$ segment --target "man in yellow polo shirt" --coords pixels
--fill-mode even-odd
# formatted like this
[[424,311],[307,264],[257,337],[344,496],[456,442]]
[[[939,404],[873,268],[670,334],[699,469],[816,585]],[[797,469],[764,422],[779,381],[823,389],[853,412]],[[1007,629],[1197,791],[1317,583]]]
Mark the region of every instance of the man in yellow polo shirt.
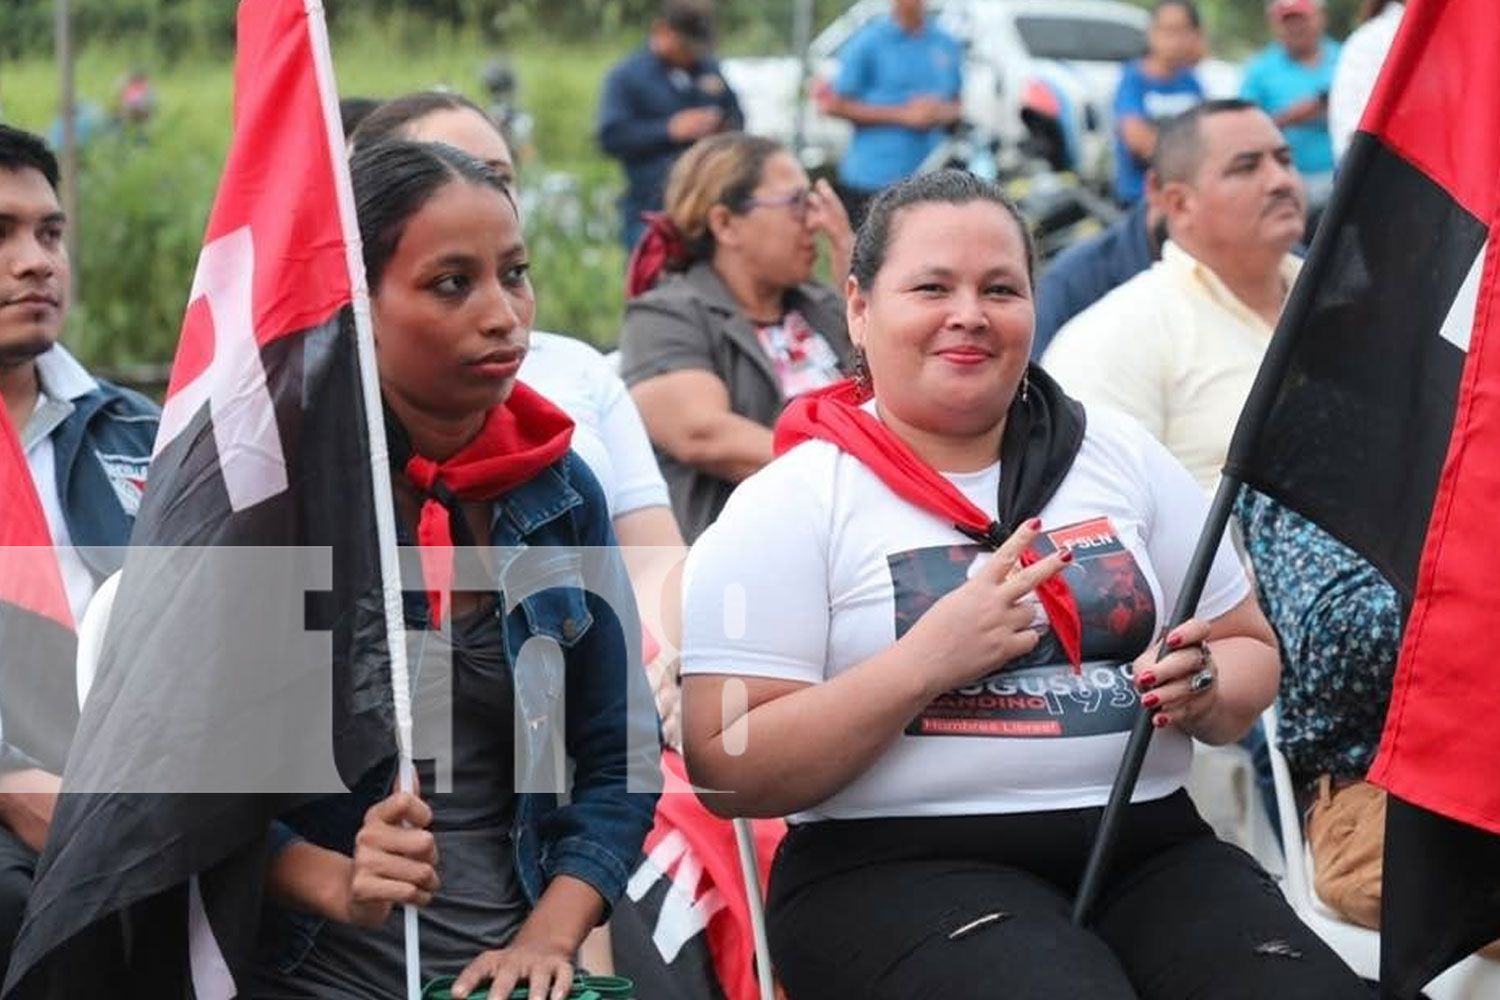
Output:
[[1241,100],[1207,101],[1169,121],[1162,127],[1152,166],[1153,195],[1165,216],[1169,237],[1159,262],[1109,293],[1062,328],[1041,362],[1069,393],[1089,406],[1105,405],[1134,416],[1185,464],[1206,491],[1214,490],[1234,428],[1301,262],[1289,252],[1301,239],[1306,215],[1305,193],[1286,139],[1265,112]]

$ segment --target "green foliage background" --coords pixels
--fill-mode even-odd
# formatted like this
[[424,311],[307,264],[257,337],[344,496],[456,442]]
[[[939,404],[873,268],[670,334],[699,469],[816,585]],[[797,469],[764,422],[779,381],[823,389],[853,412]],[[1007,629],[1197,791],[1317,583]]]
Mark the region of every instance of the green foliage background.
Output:
[[[519,103],[535,118],[534,157],[522,165],[522,181],[537,207],[527,217],[541,327],[576,334],[607,347],[615,342],[621,306],[623,255],[615,240],[612,200],[620,185],[618,168],[593,147],[592,122],[599,84],[610,63],[640,42],[657,0],[328,0],[336,70],[341,93],[382,97],[442,85],[486,103],[478,74],[488,59],[503,53],[519,73]],[[198,249],[229,136],[235,4],[227,0],[73,0],[77,95],[106,115],[128,69],[147,68],[157,93],[158,114],[142,132],[104,132],[86,146],[80,167],[76,272],[81,299],[70,320],[68,340],[90,364],[121,373],[169,361]],[[0,117],[45,134],[58,114],[59,75],[53,56],[53,0],[0,0]],[[783,54],[791,49],[794,0],[719,0],[725,54]],[[1266,41],[1262,0],[1200,0],[1216,52],[1240,58]],[[1329,0],[1330,27],[1343,36],[1361,0]],[[815,0],[817,29],[849,5],[845,0]],[[547,193],[569,177],[563,194]]]

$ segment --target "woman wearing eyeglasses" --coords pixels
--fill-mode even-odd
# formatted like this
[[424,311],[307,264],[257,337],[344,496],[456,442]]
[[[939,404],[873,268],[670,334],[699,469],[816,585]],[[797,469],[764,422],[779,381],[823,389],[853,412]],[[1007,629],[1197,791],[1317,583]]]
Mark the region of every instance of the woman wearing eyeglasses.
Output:
[[727,132],[698,142],[677,161],[668,179],[664,213],[654,217],[631,258],[628,301],[621,340],[622,372],[655,446],[682,532],[689,543],[716,518],[735,485],[772,459],[772,426],[788,399],[843,378],[851,356],[843,302],[835,292],[812,279],[820,240],[828,245],[831,273],[840,279],[846,274],[853,237],[844,208],[826,181],[813,186],[793,156],[773,140]]

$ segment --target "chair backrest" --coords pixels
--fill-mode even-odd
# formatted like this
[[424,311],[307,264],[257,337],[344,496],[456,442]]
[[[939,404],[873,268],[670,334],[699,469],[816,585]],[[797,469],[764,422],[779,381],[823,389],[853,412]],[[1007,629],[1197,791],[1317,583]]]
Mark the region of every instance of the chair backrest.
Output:
[[1280,751],[1277,742],[1278,715],[1275,702],[1263,712],[1262,719],[1274,781],[1278,819],[1286,862],[1285,884],[1284,891],[1294,908],[1300,911],[1313,905],[1312,890],[1304,862],[1305,854],[1301,819],[1296,802],[1295,787],[1287,761]]
[[[1378,977],[1380,936],[1378,932],[1341,920],[1314,896],[1311,874],[1311,862],[1305,846],[1301,819],[1295,800],[1295,789],[1288,764],[1276,742],[1277,715],[1274,703],[1262,716],[1276,788],[1278,815],[1287,860],[1284,891],[1290,904],[1304,922],[1329,944],[1359,975],[1372,980]],[[1500,963],[1475,955],[1461,961],[1436,978],[1424,988],[1424,994],[1432,1000],[1490,1000],[1500,996]]]

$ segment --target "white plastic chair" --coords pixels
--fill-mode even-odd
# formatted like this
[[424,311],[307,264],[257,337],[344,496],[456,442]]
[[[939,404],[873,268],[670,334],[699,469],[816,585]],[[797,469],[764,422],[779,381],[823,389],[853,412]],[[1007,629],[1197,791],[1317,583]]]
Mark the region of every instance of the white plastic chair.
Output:
[[[1303,839],[1302,821],[1295,799],[1295,789],[1287,762],[1279,750],[1276,741],[1277,714],[1274,704],[1263,715],[1275,783],[1278,814],[1286,860],[1283,891],[1296,914],[1362,978],[1379,980],[1380,932],[1347,922],[1321,901],[1313,891],[1311,858]],[[1475,954],[1463,960],[1430,982],[1423,991],[1430,1000],[1493,1000],[1500,997],[1500,964]]]

